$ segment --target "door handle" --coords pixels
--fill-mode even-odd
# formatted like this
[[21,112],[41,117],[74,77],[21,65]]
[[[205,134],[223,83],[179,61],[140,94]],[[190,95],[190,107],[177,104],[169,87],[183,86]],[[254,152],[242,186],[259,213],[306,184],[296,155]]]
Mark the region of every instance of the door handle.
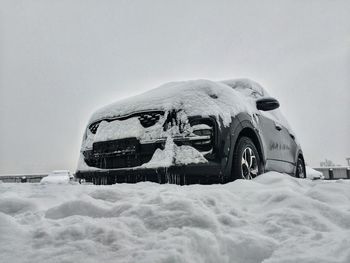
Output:
[[282,130],[282,126],[279,124],[275,122],[275,124],[274,122],[276,130],[281,131]]

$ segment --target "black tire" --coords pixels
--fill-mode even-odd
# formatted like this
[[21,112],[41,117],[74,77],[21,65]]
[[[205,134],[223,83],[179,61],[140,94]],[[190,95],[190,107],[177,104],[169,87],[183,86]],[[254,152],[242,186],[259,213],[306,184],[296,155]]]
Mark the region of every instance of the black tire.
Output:
[[300,178],[306,178],[306,174],[305,165],[303,159],[299,156],[297,161],[295,177]]
[[[254,178],[263,172],[263,168],[258,151],[252,140],[248,137],[240,137],[235,147],[233,155],[233,161],[231,175],[232,180],[239,179],[245,179],[249,180]],[[244,158],[247,161],[249,162],[244,162]]]

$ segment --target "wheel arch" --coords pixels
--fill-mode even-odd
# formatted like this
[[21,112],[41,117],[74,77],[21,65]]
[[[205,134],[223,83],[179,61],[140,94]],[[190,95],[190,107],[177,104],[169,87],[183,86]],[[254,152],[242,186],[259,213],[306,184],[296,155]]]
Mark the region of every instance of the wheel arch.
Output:
[[262,164],[263,170],[265,170],[266,161],[263,146],[262,140],[261,139],[257,128],[255,128],[251,121],[247,119],[246,119],[242,121],[239,121],[239,125],[235,125],[232,130],[231,137],[231,150],[229,155],[228,164],[227,162],[228,167],[227,171],[228,175],[230,175],[232,170],[233,158],[233,154],[237,145],[238,141],[240,138],[245,136],[251,139],[256,147],[258,151],[260,159]]
[[242,137],[246,137],[250,138],[253,142],[258,151],[260,159],[262,162],[264,166],[265,164],[264,154],[263,150],[261,140],[259,136],[255,130],[250,127],[244,127],[239,133],[239,134],[235,143],[235,147],[236,147],[238,140]]
[[294,174],[296,174],[297,166],[298,158],[300,157],[302,159],[304,168],[305,175],[307,176],[306,167],[306,165],[303,153],[301,149],[300,148],[297,152],[295,160],[296,160],[295,165],[295,169]]

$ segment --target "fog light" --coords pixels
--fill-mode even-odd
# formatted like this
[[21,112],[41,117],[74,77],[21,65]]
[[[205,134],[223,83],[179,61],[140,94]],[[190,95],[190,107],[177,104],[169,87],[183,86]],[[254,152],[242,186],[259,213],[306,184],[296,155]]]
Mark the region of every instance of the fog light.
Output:
[[199,124],[192,126],[193,134],[196,135],[191,138],[192,146],[196,148],[198,150],[202,152],[206,152],[212,150],[213,144],[213,128],[205,124]]

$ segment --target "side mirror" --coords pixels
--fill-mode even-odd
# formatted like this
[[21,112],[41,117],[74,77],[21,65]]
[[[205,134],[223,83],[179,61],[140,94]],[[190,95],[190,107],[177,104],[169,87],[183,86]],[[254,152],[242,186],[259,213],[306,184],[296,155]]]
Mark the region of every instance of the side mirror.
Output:
[[279,108],[280,104],[279,103],[276,99],[269,97],[265,97],[267,98],[262,98],[257,100],[256,103],[257,109],[263,111],[268,111],[273,110]]

